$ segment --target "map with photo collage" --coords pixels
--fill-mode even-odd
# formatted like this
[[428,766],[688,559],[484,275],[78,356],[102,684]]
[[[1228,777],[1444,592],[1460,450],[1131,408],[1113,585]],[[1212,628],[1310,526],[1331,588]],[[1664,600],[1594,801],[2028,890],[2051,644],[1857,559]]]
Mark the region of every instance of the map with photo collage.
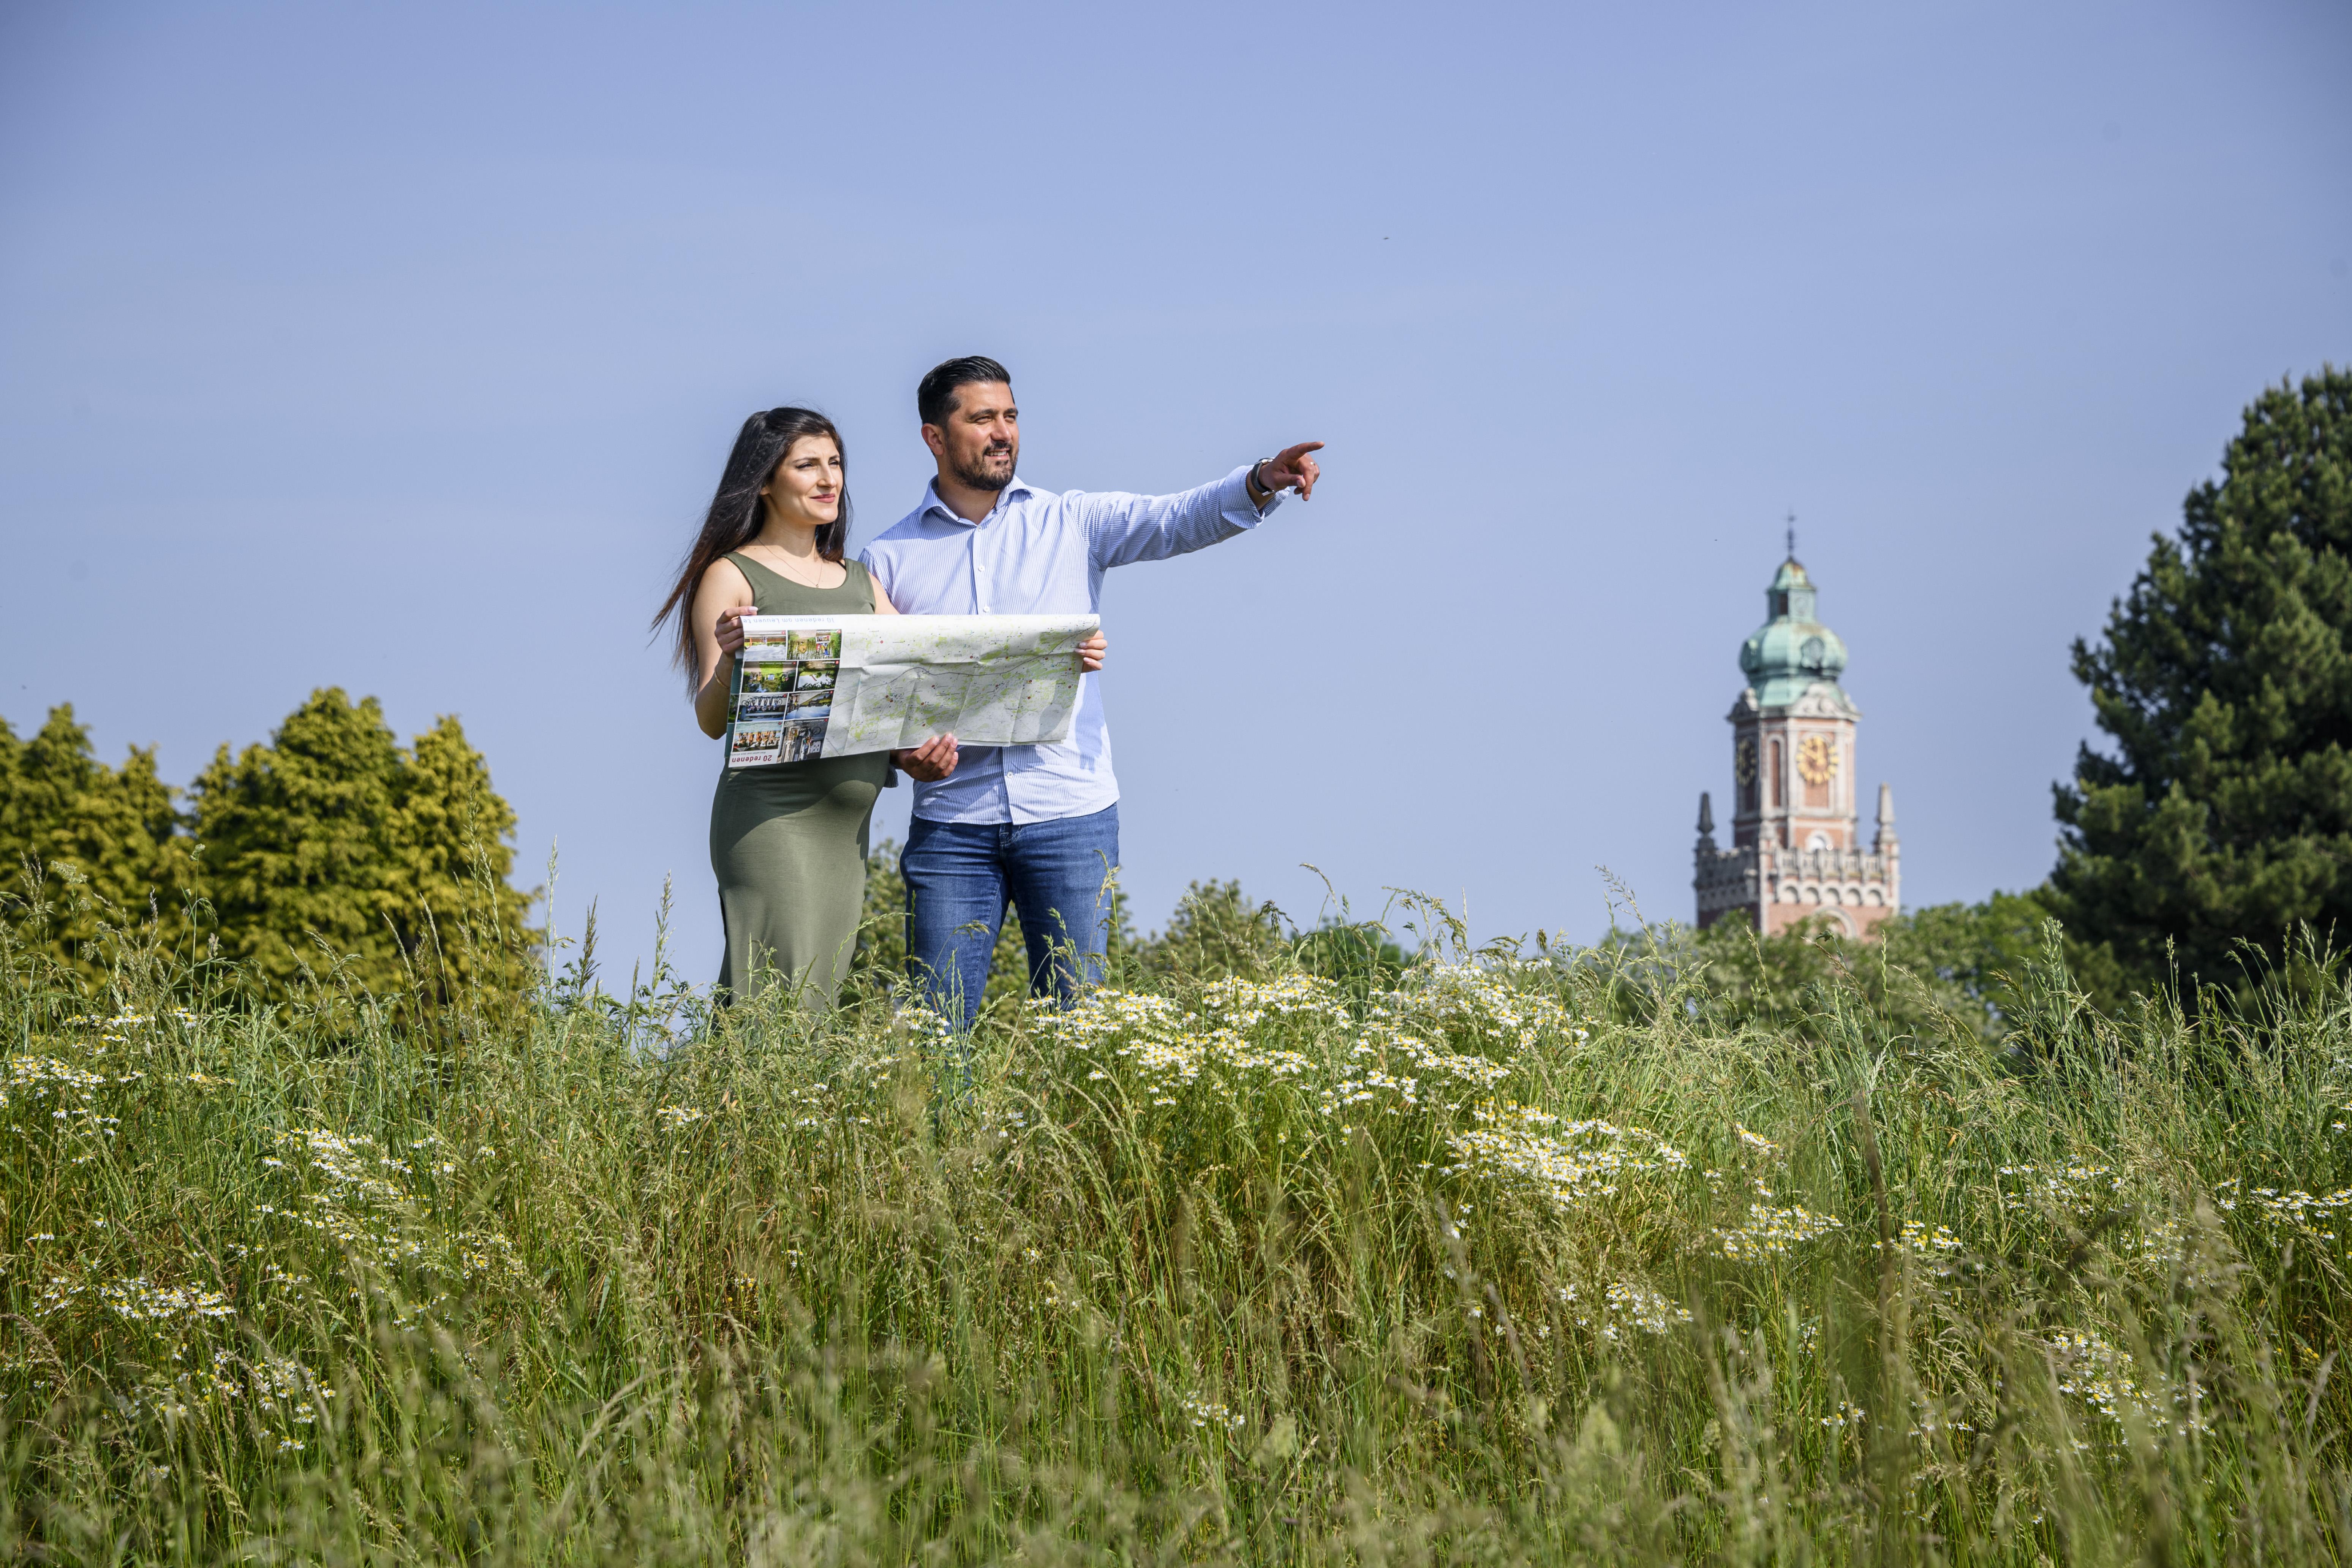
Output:
[[746,643],[736,661],[727,766],[740,768],[910,747],[944,732],[972,745],[1053,743],[1066,740],[1084,685],[1077,647],[1099,627],[1094,616],[754,616],[742,617]]

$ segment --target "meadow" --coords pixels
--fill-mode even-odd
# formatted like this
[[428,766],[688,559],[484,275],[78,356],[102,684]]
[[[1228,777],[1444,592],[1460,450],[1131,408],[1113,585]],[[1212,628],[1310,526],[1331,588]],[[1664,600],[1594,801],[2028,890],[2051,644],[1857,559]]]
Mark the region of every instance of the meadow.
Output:
[[0,956],[0,1552],[40,1562],[978,1563],[2315,1563],[2352,1556],[2344,1336],[2352,1185],[2352,988],[2324,952],[2225,992],[2101,1012],[2068,979],[2054,936],[1988,1013],[1875,947],[1842,948],[1769,1016],[1736,1003],[1683,931],[1654,930],[1598,948],[1470,943],[1442,906],[1403,899],[1377,924],[1166,945],[1068,1014],[1000,997],[968,1041],[948,1038],[872,965],[849,1006],[814,1020],[779,995],[714,1016],[665,967],[609,992],[580,949],[559,943],[527,985],[453,985],[429,964],[394,996],[341,983],[328,954],[287,999],[266,1005],[230,966],[116,932],[98,984],[15,940]]

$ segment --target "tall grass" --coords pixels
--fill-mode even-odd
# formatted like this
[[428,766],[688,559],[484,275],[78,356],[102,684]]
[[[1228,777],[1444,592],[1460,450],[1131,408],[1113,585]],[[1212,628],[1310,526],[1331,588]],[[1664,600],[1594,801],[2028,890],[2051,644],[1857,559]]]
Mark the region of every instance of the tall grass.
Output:
[[1891,1005],[1905,978],[1832,972],[1807,991],[1802,1025],[1739,1023],[1670,931],[1643,950],[1470,950],[1442,909],[1416,908],[1422,952],[1404,970],[1313,963],[1328,946],[1223,946],[1195,969],[1161,961],[1078,1011],[1002,1010],[960,1051],[887,994],[814,1021],[781,997],[707,1018],[667,974],[610,996],[583,965],[529,994],[381,1001],[320,979],[312,1002],[276,1010],[215,997],[199,973],[122,940],[102,996],[16,948],[0,963],[0,1241],[7,1315],[0,1406],[0,1549],[46,1561],[974,1563],[2126,1562],[2343,1561],[2352,1542],[2342,1345],[2352,1156],[2352,990],[2325,960],[2244,996],[2112,1020],[2086,1007],[2053,952],[2024,976],[2003,1038],[1960,1012]]

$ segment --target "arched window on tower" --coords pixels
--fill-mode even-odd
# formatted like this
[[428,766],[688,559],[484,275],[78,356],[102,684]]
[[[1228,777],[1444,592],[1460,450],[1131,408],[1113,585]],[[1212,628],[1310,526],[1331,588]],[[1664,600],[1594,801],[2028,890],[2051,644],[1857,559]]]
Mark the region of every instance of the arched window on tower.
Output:
[[1783,773],[1782,742],[1777,738],[1769,742],[1767,773],[1769,780],[1768,793],[1770,808],[1777,810],[1783,806]]

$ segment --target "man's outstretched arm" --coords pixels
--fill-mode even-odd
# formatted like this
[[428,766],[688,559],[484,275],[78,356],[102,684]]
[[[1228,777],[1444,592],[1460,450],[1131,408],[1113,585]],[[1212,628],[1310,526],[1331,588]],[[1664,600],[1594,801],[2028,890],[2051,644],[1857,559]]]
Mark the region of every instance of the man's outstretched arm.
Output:
[[1289,489],[1297,488],[1305,498],[1319,476],[1319,468],[1308,454],[1321,447],[1321,442],[1301,443],[1213,483],[1173,495],[1151,496],[1103,492],[1086,496],[1081,503],[1089,532],[1091,554],[1099,568],[1164,559],[1208,546],[1255,527]]

